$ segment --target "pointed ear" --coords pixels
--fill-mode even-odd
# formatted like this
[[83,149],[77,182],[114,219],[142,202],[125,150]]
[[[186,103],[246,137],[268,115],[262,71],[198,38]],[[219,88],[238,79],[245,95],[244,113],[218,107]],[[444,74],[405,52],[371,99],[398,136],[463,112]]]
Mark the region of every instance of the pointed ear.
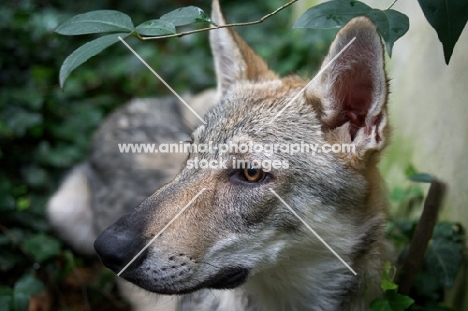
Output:
[[[231,28],[218,28],[210,31],[210,42],[212,51],[214,58],[217,77],[218,93],[222,95],[226,94],[231,85],[240,80],[244,80],[257,81],[276,78],[276,74],[269,70],[267,65],[262,58],[258,56],[236,32]],[[212,7],[212,14],[211,18],[213,22],[219,26],[226,25],[227,23],[221,11],[218,0],[213,0]]]
[[342,29],[338,33],[322,66],[323,69],[334,57],[340,53],[347,44],[355,38],[353,42],[331,63],[308,89],[305,94],[317,106],[324,131],[328,140],[334,143],[354,143],[360,160],[369,154],[382,149],[388,141],[387,110],[386,105],[388,94],[388,80],[385,73],[384,52],[380,37],[374,24],[368,18],[359,17],[352,20]]

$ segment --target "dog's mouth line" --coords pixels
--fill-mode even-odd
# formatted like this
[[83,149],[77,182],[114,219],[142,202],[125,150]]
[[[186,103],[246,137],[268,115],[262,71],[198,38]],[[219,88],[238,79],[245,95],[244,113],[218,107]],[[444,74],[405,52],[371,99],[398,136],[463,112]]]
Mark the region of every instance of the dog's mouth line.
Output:
[[229,268],[224,270],[217,274],[217,276],[207,281],[205,286],[209,288],[218,289],[232,289],[239,286],[245,282],[249,274],[249,270],[245,268]]
[[138,286],[142,287],[152,292],[168,295],[181,294],[187,294],[203,288],[214,289],[233,289],[245,283],[249,275],[249,269],[238,267],[235,268],[231,267],[229,268],[224,268],[215,275],[200,282],[199,284],[192,287],[175,289],[167,289],[161,288],[152,282],[141,277],[135,277],[135,275],[125,275],[124,278]]

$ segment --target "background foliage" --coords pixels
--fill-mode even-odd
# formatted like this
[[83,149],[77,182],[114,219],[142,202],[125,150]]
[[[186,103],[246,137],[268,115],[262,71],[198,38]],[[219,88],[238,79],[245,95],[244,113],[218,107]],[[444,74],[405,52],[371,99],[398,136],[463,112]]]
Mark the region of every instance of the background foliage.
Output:
[[[77,14],[99,9],[116,9],[130,15],[136,25],[144,21],[156,18],[176,8],[195,4],[210,13],[210,1],[134,1],[88,0],[77,3],[63,0],[40,1],[8,0],[0,3],[0,32],[2,39],[0,54],[0,157],[2,164],[0,187],[0,310],[124,310],[128,307],[115,297],[115,286],[112,274],[103,270],[95,258],[81,258],[55,238],[44,217],[45,204],[67,169],[86,157],[92,133],[107,114],[133,97],[163,96],[171,93],[121,44],[116,44],[82,66],[69,77],[64,91],[60,90],[58,83],[59,69],[64,59],[77,47],[95,38],[92,34],[72,38],[59,36],[53,32],[58,25]],[[292,30],[291,14],[286,10],[259,25],[237,29],[257,52],[265,58],[273,69],[283,75],[293,72],[303,74],[317,69],[336,30],[318,31]],[[178,93],[195,92],[214,86],[214,73],[206,32],[177,39],[170,39],[144,43],[132,38],[126,40]],[[418,283],[432,286],[417,286],[413,310],[450,310],[440,305],[444,289],[452,284],[457,270],[441,275],[442,268],[436,271],[422,271]],[[463,247],[463,228],[451,223],[439,225],[430,248],[432,252],[427,259],[432,267],[435,263],[456,265],[455,260]],[[280,0],[258,2],[225,0],[222,7],[230,22],[242,22],[256,20],[283,4]],[[389,235],[398,243],[403,252],[414,231],[415,221],[400,220],[389,223]],[[423,191],[417,187],[394,189],[393,197],[403,210],[420,207]],[[453,253],[441,262],[439,254]],[[391,305],[391,300],[377,302],[382,306]],[[451,244],[450,250],[441,246]],[[402,220],[409,215],[399,215]]]

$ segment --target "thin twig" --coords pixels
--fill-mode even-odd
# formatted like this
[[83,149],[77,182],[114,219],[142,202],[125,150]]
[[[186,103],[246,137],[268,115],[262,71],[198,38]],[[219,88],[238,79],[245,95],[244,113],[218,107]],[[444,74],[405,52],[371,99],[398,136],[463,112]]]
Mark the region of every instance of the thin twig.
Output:
[[194,30],[179,33],[170,35],[159,36],[155,37],[141,37],[138,33],[136,34],[139,39],[144,41],[151,40],[168,38],[177,37],[181,37],[187,35],[206,31],[210,31],[214,29],[226,28],[252,25],[261,23],[270,17],[276,14],[282,10],[290,6],[300,0],[292,0],[274,11],[264,16],[260,19],[256,21],[241,23],[237,23],[222,25],[218,25],[214,27],[210,27]]
[[391,9],[396,3],[397,1],[398,3],[398,0],[394,0],[392,4],[387,8],[387,10]]

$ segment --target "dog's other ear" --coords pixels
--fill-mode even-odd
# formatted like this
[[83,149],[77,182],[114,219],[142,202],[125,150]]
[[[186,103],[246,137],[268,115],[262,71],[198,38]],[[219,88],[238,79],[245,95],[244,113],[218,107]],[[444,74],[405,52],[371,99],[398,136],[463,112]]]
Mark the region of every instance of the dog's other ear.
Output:
[[[276,78],[275,74],[269,70],[267,65],[262,58],[258,56],[236,32],[231,28],[218,28],[210,31],[210,42],[212,51],[214,58],[217,77],[218,93],[225,96],[231,85],[240,80],[245,80],[256,81]],[[218,0],[213,0],[212,7],[212,14],[211,18],[214,23],[220,26],[227,24],[225,19],[221,11]]]
[[355,39],[323,72],[307,90],[306,95],[316,106],[320,116],[323,130],[328,140],[333,143],[355,143],[357,153],[361,159],[366,156],[382,149],[388,141],[389,131],[387,124],[387,110],[386,105],[388,94],[388,80],[385,73],[384,52],[381,40],[376,28],[372,21],[364,17],[359,17],[353,19],[342,29],[338,33],[322,66],[323,69],[351,40]]

